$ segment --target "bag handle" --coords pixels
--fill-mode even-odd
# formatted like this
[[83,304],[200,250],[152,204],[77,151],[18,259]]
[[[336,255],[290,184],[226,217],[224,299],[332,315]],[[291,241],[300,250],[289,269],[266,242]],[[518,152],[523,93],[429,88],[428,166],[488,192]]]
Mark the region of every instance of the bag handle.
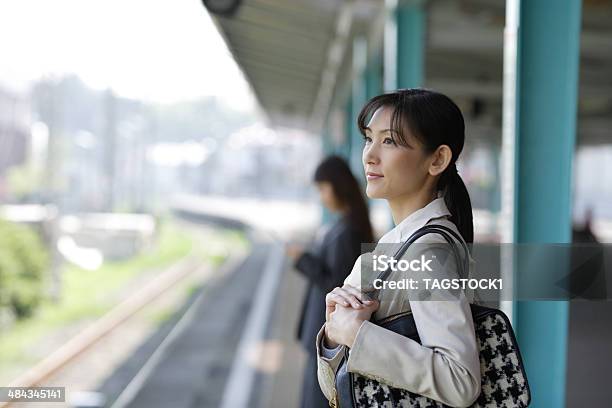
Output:
[[[438,233],[444,237],[448,243],[452,246],[457,258],[457,264],[459,268],[459,266],[461,259],[456,252],[456,243],[447,235],[450,234],[457,240],[461,246],[465,255],[463,266],[463,272],[469,275],[470,252],[466,244],[461,236],[451,229],[445,226],[437,224],[424,225],[420,230],[432,231],[430,232]],[[445,234],[446,231],[449,234]],[[469,276],[465,276],[466,278]]]

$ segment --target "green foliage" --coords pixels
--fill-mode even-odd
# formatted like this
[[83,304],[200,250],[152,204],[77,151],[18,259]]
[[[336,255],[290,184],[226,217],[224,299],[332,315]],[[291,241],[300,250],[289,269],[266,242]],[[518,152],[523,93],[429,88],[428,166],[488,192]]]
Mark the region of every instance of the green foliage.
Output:
[[27,163],[22,165],[11,167],[7,173],[7,182],[8,190],[14,197],[21,198],[36,191],[39,188],[41,180],[41,174],[34,169],[30,164]]
[[29,317],[34,311],[44,296],[44,274],[48,266],[48,254],[40,238],[31,228],[21,225],[14,224],[4,221],[0,221],[0,308],[9,308],[17,318]]

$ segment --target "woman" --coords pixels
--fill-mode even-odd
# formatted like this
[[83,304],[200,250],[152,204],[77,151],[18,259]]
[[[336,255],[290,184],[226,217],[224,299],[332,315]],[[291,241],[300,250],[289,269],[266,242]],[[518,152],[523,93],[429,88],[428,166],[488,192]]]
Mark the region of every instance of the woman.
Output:
[[[321,388],[328,399],[335,398],[334,377],[345,346],[351,350],[346,364],[348,370],[438,401],[451,406],[469,406],[479,397],[481,376],[478,351],[468,298],[462,291],[450,301],[419,301],[406,290],[381,289],[377,300],[361,300],[361,266],[359,258],[342,287],[333,289],[326,295],[326,321],[316,338],[319,367],[318,377]],[[358,125],[364,137],[363,164],[367,180],[367,197],[387,199],[396,226],[379,240],[379,244],[403,242],[415,231],[427,224],[440,224],[458,232],[466,243],[473,243],[473,222],[471,204],[467,190],[455,166],[464,144],[464,119],[459,109],[446,95],[423,89],[404,89],[374,97],[364,107],[358,116]],[[376,320],[412,309],[421,343],[396,334],[369,321],[372,316]],[[439,234],[426,234],[414,243],[443,246],[447,256],[451,249]],[[451,255],[441,267],[446,276],[458,277],[457,263]],[[369,401],[374,407],[379,401]],[[470,270],[474,261],[470,258]]]
[[328,407],[328,403],[317,383],[317,358],[314,343],[318,330],[325,321],[325,294],[343,282],[360,253],[361,242],[372,242],[373,236],[366,203],[357,181],[344,160],[336,156],[331,156],[324,160],[317,168],[314,175],[314,181],[318,189],[322,204],[330,211],[338,215],[338,219],[328,230],[323,232],[315,243],[313,251],[303,252],[295,246],[290,246],[287,253],[295,260],[295,268],[307,278],[309,282],[298,328],[298,338],[309,354],[303,382],[302,406],[306,408]]

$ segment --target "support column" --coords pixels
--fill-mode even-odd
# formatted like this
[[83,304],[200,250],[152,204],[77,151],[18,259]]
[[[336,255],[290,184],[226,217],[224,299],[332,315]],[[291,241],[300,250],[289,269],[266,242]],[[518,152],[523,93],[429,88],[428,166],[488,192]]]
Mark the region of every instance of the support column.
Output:
[[368,66],[366,70],[366,99],[368,100],[375,96],[380,95],[383,91],[383,62],[381,56],[378,55],[369,61]]
[[425,40],[426,16],[422,0],[386,0],[385,4],[387,15],[384,37],[384,91],[390,91],[400,88],[422,87],[424,80]]
[[331,134],[329,126],[329,123],[326,122],[322,129],[322,146],[321,144],[322,150],[322,157],[325,157],[333,153],[334,149],[334,147],[331,139]]
[[349,163],[352,171],[360,183],[360,185],[365,189],[365,178],[363,175],[362,154],[363,148],[363,137],[360,132],[357,125],[357,116],[367,101],[367,78],[366,74],[367,60],[367,44],[366,39],[362,37],[357,37],[353,43],[353,65],[353,77],[350,104],[349,128],[350,133],[351,147]]
[[352,132],[353,124],[353,111],[352,96],[352,92],[350,92],[347,97],[346,101],[344,103],[344,124],[343,122],[344,130],[344,144],[339,154],[350,164],[351,153],[353,141],[353,130]]
[[425,48],[425,12],[422,0],[411,0],[398,2],[397,15],[397,88],[411,88],[423,86],[424,78]]
[[[516,149],[514,240],[519,243],[567,243],[571,241],[571,193],[572,165],[575,145],[581,11],[581,0],[529,0],[520,3],[517,64]],[[532,407],[560,407],[565,405],[565,385],[568,318],[568,301],[517,301],[514,306],[514,320],[532,392]]]

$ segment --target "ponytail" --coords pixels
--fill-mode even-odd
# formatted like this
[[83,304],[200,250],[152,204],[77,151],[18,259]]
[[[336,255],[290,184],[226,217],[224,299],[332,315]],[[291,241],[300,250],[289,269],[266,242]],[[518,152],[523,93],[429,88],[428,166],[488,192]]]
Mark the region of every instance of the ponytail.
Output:
[[450,220],[455,224],[459,232],[467,244],[473,243],[474,237],[473,217],[471,201],[466,187],[461,177],[457,171],[456,163],[452,162],[443,173],[439,181],[439,187],[441,190],[447,207],[451,214]]

